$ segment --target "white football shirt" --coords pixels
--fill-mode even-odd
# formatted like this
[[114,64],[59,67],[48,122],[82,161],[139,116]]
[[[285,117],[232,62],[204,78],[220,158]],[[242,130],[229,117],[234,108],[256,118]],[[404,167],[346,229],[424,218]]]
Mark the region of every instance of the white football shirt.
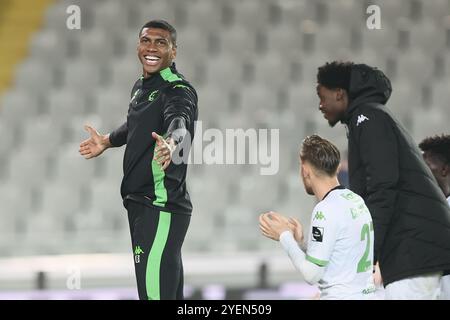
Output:
[[373,278],[374,235],[371,215],[362,198],[348,189],[341,188],[332,190],[314,208],[311,219],[311,232],[309,236],[306,254],[306,259],[314,264],[325,267],[324,275],[318,283],[321,293],[321,299],[373,299],[375,289]]

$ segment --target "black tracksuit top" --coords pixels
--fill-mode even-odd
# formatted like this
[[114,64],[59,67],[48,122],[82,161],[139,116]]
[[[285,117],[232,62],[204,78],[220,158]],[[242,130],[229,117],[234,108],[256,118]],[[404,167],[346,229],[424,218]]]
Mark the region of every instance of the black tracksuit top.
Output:
[[189,146],[184,143],[193,139],[195,122],[198,118],[197,99],[196,91],[188,81],[178,72],[174,64],[145,80],[142,76],[133,86],[126,122],[110,134],[110,143],[116,147],[126,144],[123,162],[123,171],[124,175],[121,186],[121,193],[125,207],[130,200],[164,211],[182,214],[191,214],[192,206],[186,186],[187,161],[177,164],[171,162],[164,172],[153,158],[156,141],[152,136],[153,132],[166,137],[169,125],[174,118],[184,118],[186,130],[189,134],[182,144],[184,152],[189,152]]

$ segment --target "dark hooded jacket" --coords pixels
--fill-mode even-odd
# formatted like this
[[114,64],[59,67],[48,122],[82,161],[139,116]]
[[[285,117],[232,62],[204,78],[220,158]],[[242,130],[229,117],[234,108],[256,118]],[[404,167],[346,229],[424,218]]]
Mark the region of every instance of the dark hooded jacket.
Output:
[[349,163],[349,177],[350,189],[363,197],[371,213],[374,224],[374,233],[375,261],[379,261],[384,285],[409,277],[450,269],[450,209],[434,177],[422,158],[421,153],[410,135],[392,115],[385,105],[392,91],[390,81],[381,71],[363,64],[352,65],[349,91],[349,106],[342,121],[348,127]]

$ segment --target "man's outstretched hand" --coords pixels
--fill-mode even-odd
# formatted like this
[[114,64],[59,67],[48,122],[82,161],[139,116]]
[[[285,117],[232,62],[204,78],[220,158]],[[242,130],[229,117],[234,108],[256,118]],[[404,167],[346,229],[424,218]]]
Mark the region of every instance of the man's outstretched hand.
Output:
[[154,132],[152,132],[152,136],[156,141],[156,145],[154,153],[154,159],[158,164],[162,166],[162,170],[165,170],[169,165],[172,160],[173,151],[174,151],[176,147],[173,139],[169,138],[166,140],[161,136]]
[[97,132],[97,130],[90,126],[86,125],[84,127],[86,131],[88,131],[90,135],[90,138],[85,140],[80,143],[79,152],[85,159],[90,159],[98,156],[102,154],[107,148],[111,147],[111,144],[109,140],[109,135],[102,135]]

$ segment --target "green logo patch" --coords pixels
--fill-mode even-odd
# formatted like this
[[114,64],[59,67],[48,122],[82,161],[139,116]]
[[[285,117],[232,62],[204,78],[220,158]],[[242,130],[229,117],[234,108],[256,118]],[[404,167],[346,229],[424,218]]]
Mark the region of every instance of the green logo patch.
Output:
[[136,246],[134,252],[135,255],[139,255],[144,253],[140,246]]
[[355,198],[356,198],[354,193],[348,193],[346,194],[341,194],[341,198],[342,197],[347,200],[355,200]]
[[158,90],[154,90],[156,91],[151,92],[149,96],[148,101],[150,101],[150,102],[156,99],[157,96],[159,91]]
[[314,217],[314,220],[326,220],[326,219],[322,211],[318,211],[318,213],[317,211]]

